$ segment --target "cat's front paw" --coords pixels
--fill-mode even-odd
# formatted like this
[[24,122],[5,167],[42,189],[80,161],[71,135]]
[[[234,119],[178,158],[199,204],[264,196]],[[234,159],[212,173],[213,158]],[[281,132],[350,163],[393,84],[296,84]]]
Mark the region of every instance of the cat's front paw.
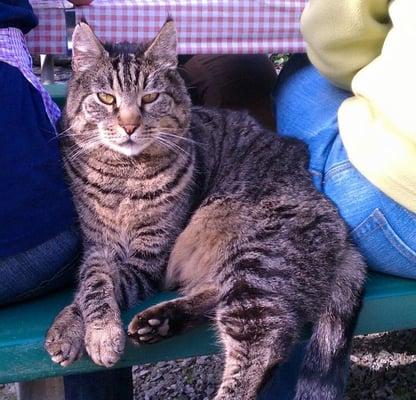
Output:
[[46,351],[50,354],[52,361],[57,363],[64,367],[70,364],[82,356],[83,350],[84,328],[82,318],[78,308],[75,304],[73,304],[63,309],[59,315],[56,318],[46,335],[45,346]]
[[106,322],[100,321],[91,323],[86,326],[85,343],[86,351],[94,362],[95,363],[107,367],[113,366],[120,358],[123,352],[125,344],[125,334],[121,322]]

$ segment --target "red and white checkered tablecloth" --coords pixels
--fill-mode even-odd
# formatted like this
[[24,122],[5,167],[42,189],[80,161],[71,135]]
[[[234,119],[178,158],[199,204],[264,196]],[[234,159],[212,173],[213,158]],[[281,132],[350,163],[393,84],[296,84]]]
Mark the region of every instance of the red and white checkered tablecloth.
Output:
[[26,37],[29,50],[33,54],[67,54],[66,35],[66,26],[65,22],[64,9],[60,0],[29,0],[39,20],[39,24],[37,28],[33,29]]
[[[125,41],[134,42],[151,40],[169,15],[176,21],[178,32],[180,54],[222,54],[292,52],[304,52],[304,44],[299,29],[299,19],[307,0],[94,0],[90,6],[76,7],[77,22],[83,18],[93,27],[98,37],[103,41],[118,42]],[[31,2],[39,18],[39,26],[28,35],[28,45],[33,53],[64,54],[66,50],[66,37],[64,12],[60,1],[42,0],[32,0]]]

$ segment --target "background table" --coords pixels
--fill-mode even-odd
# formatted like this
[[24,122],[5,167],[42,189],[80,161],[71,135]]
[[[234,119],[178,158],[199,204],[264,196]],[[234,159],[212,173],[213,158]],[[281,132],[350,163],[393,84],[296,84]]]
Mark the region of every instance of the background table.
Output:
[[[307,0],[95,0],[91,5],[74,8],[77,22],[83,18],[93,27],[98,37],[103,41],[119,42],[124,41],[135,42],[152,39],[169,15],[176,21],[179,37],[179,53],[184,54],[234,54],[253,53],[298,52],[304,51],[304,45],[299,29],[299,19]],[[59,0],[30,0],[39,18],[39,26],[28,35],[28,44],[32,53],[51,54],[67,54],[66,27],[63,2]]]

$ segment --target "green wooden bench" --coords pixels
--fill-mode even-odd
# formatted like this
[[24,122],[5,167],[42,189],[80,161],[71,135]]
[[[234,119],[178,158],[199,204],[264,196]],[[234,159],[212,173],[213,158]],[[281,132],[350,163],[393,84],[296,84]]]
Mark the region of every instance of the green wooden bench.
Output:
[[[46,331],[59,311],[72,300],[71,289],[28,302],[0,308],[0,383],[26,381],[81,372],[91,372],[101,369],[85,357],[68,367],[63,368],[53,363],[42,347]],[[363,334],[416,328],[416,281],[397,278],[381,274],[371,273],[368,280],[363,308],[359,317],[356,334]],[[207,324],[183,334],[152,345],[135,346],[129,343],[123,356],[115,368],[160,361],[178,359],[201,355],[215,354],[219,349],[213,330]],[[126,324],[136,312],[161,301],[174,297],[175,293],[161,293],[144,302],[134,309],[124,313],[123,318]],[[65,100],[65,85],[54,84],[47,87],[58,104],[62,105]]]
[[[59,311],[72,300],[71,289],[63,292],[50,295],[28,302],[6,307],[0,309],[0,383],[30,380],[81,372],[91,372],[101,369],[86,357],[65,368],[53,363],[43,348],[44,334]],[[364,303],[357,325],[356,334],[363,334],[406,329],[416,327],[416,281],[398,278],[380,274],[372,273],[369,276]],[[206,325],[197,328],[184,334],[150,345],[135,346],[128,342],[124,356],[114,368],[160,361],[178,359],[201,355],[215,354],[219,350],[213,329]],[[130,310],[122,316],[126,324],[136,312],[161,301],[174,297],[175,293],[160,293],[144,302],[134,309]]]

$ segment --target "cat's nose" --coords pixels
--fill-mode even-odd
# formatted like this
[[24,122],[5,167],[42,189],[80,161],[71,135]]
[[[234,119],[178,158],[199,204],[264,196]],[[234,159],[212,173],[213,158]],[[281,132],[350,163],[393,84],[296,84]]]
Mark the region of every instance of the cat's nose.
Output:
[[138,124],[124,124],[126,125],[121,125],[121,126],[130,137],[139,126]]

